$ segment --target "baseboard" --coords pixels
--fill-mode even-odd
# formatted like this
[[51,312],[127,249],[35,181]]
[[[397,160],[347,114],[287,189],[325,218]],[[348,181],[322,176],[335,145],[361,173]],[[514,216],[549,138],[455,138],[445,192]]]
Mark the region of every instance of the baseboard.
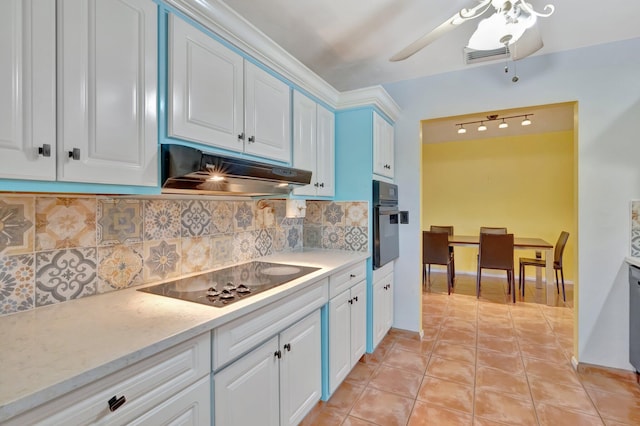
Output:
[[597,375],[615,378],[615,379],[636,382],[636,375],[635,371],[622,369],[607,367],[599,365],[578,362],[573,356],[571,360],[572,365],[577,372],[583,374]]

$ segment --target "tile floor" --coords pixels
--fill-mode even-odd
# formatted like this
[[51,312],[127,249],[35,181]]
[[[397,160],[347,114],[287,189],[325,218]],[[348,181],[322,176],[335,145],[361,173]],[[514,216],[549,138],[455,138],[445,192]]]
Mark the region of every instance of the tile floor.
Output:
[[432,273],[432,285],[423,294],[423,320],[424,336],[421,340],[416,333],[392,329],[372,354],[364,356],[329,401],[319,403],[300,424],[305,425],[551,425],[640,425],[640,390],[632,373],[584,367],[576,374],[571,365],[573,326],[572,292],[568,288],[566,305],[559,297],[555,308],[540,304],[544,295],[529,282],[524,299],[519,296],[516,305],[507,302],[505,278],[483,278],[482,297],[478,300],[475,296],[475,276],[458,275],[454,294],[447,296],[445,274]]

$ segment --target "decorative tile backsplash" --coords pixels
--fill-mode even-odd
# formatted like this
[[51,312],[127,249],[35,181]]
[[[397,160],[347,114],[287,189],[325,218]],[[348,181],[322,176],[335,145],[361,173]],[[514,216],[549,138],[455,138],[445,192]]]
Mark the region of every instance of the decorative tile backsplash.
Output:
[[198,198],[189,199],[51,195],[24,195],[0,194],[0,315],[33,309],[38,307],[208,270],[239,262],[247,261],[277,252],[300,250],[304,247],[361,251],[368,251],[368,204],[364,202],[307,201],[306,219],[285,218],[285,201],[268,199],[235,201]]
[[631,238],[630,257],[640,257],[640,201],[631,201]]

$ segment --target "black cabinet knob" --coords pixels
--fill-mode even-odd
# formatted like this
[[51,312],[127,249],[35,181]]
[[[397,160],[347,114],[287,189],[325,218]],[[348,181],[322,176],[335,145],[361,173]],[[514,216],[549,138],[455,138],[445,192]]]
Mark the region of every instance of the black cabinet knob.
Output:
[[357,276],[354,274],[350,274],[350,278],[354,278]]
[[282,356],[282,354],[280,350],[276,350],[278,351],[275,351],[274,356],[278,358],[279,360]]
[[254,143],[255,141],[255,136],[250,136],[248,139],[248,143]]
[[319,187],[319,183],[317,181],[314,185],[315,187]]
[[123,405],[126,401],[126,399],[124,395],[119,398],[116,397],[118,396],[113,396],[108,402],[109,407],[110,411],[114,412],[115,411]]
[[284,345],[284,349],[288,351],[289,353],[291,350],[291,345],[292,344],[288,343]]
[[80,160],[80,149],[78,148],[73,148],[73,150],[72,151],[68,151],[68,157],[74,160]]
[[349,299],[348,302],[349,304],[353,304],[353,299]]
[[242,133],[238,135],[238,140],[239,140],[243,141],[245,138],[245,134],[243,131]]
[[319,186],[323,188],[324,187],[324,183],[320,183],[320,185]]
[[41,148],[40,146],[38,149],[38,154],[43,156],[44,157],[50,157],[51,155],[51,145],[49,144],[43,144]]
[[358,297],[356,296],[353,298],[355,302],[358,302]]

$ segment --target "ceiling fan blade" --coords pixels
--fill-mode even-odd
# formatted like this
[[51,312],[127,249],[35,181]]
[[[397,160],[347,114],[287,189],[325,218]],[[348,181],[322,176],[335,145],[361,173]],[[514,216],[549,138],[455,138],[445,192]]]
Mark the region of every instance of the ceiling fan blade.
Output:
[[523,34],[516,42],[509,46],[509,48],[511,55],[511,59],[515,61],[526,57],[538,51],[544,46],[537,23],[526,30]]
[[400,61],[408,58],[436,40],[444,34],[455,28],[468,20],[474,19],[484,14],[491,4],[491,0],[477,0],[478,4],[471,8],[462,10],[451,17],[430,32],[424,35],[388,59],[392,62]]
[[424,35],[397,53],[389,59],[392,62],[400,61],[408,58],[436,40],[444,34],[457,27],[461,23],[456,23],[456,19],[458,18],[458,14],[456,14],[430,32]]

